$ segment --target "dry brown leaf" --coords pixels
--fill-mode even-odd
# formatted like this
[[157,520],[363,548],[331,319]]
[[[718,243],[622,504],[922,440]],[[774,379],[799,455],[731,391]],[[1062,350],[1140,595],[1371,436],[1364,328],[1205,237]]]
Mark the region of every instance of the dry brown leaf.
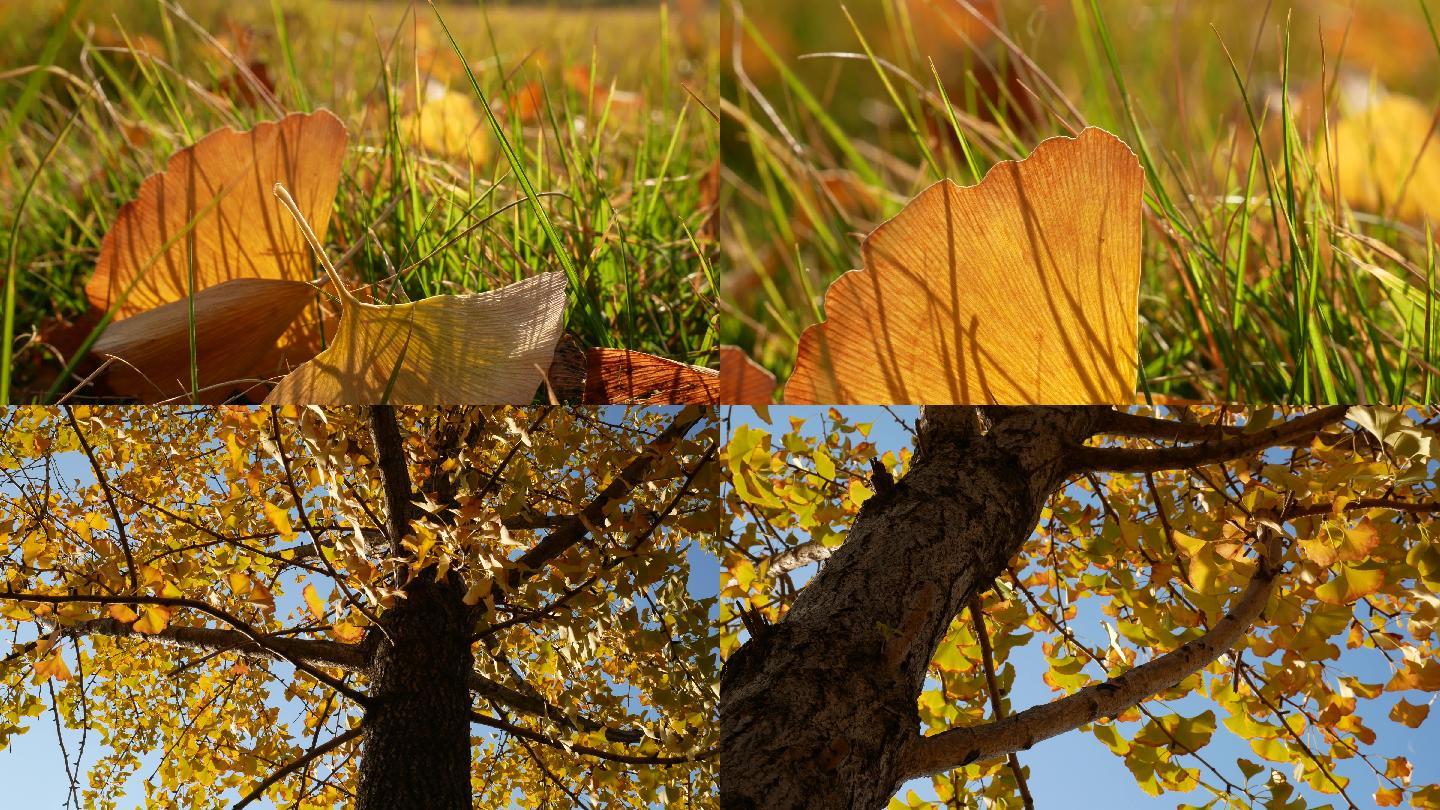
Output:
[[785,390],[787,403],[892,403],[1132,403],[1137,369],[1137,312],[1140,271],[1142,170],[1133,152],[1115,136],[1092,127],[1075,138],[1055,138],[1042,143],[1027,160],[997,164],[979,185],[963,189],[947,179],[919,194],[900,214],[874,231],[861,247],[865,269],[845,273],[830,286],[825,299],[827,322],[809,327],[801,337],[796,369]]
[[332,277],[342,294],[343,308],[339,327],[330,346],[281,380],[266,399],[267,404],[310,404],[333,405],[387,402],[398,404],[528,404],[533,398],[562,333],[566,296],[565,275],[552,271],[482,294],[436,296],[405,304],[376,305],[359,302]]
[[[110,329],[122,331],[103,345],[143,370],[159,359],[152,345],[136,339],[136,327],[120,329],[127,319],[154,309],[199,295],[209,288],[237,280],[279,280],[298,283],[311,281],[314,266],[303,237],[271,195],[271,186],[281,181],[293,190],[298,205],[323,239],[333,204],[347,137],[343,123],[324,110],[309,114],[293,114],[245,132],[222,128],[172,156],[165,171],[145,179],[135,200],[123,206],[103,242],[95,273],[86,285],[86,296],[96,309],[114,312]],[[319,312],[312,318],[294,318],[264,356],[255,352],[259,335],[237,335],[236,355],[271,364],[231,368],[236,377],[267,376],[311,356]],[[289,309],[297,294],[292,284],[244,288],[243,298],[258,307]],[[207,305],[234,312],[223,293],[207,296]],[[149,346],[144,358],[124,354],[137,344]],[[266,288],[277,293],[273,301],[257,298]],[[268,325],[275,313],[256,314]],[[159,315],[159,322],[171,324],[170,315]],[[220,380],[203,367],[206,379]],[[188,366],[188,336],[183,355]]]
[[777,384],[775,376],[751,358],[742,349],[732,346],[721,346],[719,351],[720,359],[720,377],[719,402],[729,405],[745,405],[768,404],[772,401]]
[[584,402],[588,404],[632,403],[637,404],[713,404],[718,403],[722,378],[714,370],[688,365],[646,353],[621,349],[592,349],[587,352],[587,369]]
[[1433,132],[1437,111],[1410,97],[1399,95],[1388,95],[1345,117],[1334,128],[1333,153],[1322,144],[1318,163],[1322,187],[1332,196],[1335,181],[1346,203],[1356,209],[1384,214],[1391,213],[1405,221],[1431,220],[1440,222],[1440,132]]
[[[305,282],[270,279],[236,279],[202,290],[194,296],[195,366],[200,390],[214,390],[216,385],[244,381],[275,349],[276,343],[316,295],[314,288]],[[124,359],[109,368],[106,378],[114,392],[150,402],[190,391],[190,302],[181,299],[108,326],[91,350],[96,354]]]

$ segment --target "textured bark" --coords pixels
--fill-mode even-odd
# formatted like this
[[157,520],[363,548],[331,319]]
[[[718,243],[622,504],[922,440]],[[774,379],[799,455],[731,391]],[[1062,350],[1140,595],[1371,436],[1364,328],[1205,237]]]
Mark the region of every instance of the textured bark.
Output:
[[[469,684],[472,667],[469,610],[463,602],[463,586],[454,574],[437,583],[433,566],[414,576],[405,587],[406,597],[379,617],[385,633],[372,633],[376,646],[368,675],[370,696],[364,716],[357,810],[423,807],[438,810],[467,810],[471,807],[469,714],[471,710]],[[392,407],[371,405],[370,421],[388,509],[387,531],[397,557],[405,552],[401,542],[417,512],[404,450]]]
[[357,810],[390,810],[394,808],[421,807],[448,810],[471,808],[469,715],[470,703],[467,680],[473,664],[462,590],[457,582],[433,582],[433,569],[426,569],[407,589],[408,597],[380,616],[392,642],[380,636],[369,675],[371,704],[364,714]]
[[809,808],[877,808],[885,806],[903,780],[906,753],[919,738],[917,703],[928,664],[950,623],[973,597],[987,589],[1033,531],[1042,507],[1068,475],[1067,452],[1094,433],[1104,408],[1011,408],[986,410],[984,420],[973,407],[925,408],[917,430],[917,452],[908,474],[887,491],[880,491],[862,507],[844,544],[800,593],[783,622],[762,629],[728,660],[722,679],[721,797],[726,810]]

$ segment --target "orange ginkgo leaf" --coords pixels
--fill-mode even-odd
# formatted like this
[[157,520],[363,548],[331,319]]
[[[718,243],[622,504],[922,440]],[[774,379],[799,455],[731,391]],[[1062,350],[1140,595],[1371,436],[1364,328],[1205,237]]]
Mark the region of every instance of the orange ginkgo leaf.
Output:
[[[192,300],[196,328],[194,363],[202,387],[219,383],[240,384],[257,370],[257,361],[271,351],[317,294],[308,283],[277,279],[235,279],[198,291]],[[119,359],[106,374],[111,389],[147,402],[166,398],[189,389],[191,362],[189,339],[191,301],[180,299],[110,325],[92,347],[93,354]]]
[[[190,305],[194,302],[196,354],[223,345],[229,355],[223,365],[197,365],[201,388],[242,377],[267,376],[283,367],[261,368],[264,363],[298,363],[315,354],[320,317],[292,319],[276,340],[275,332],[282,314],[305,306],[297,285],[312,280],[313,262],[301,236],[269,192],[276,182],[284,182],[294,193],[298,205],[323,239],[335,196],[347,137],[345,127],[334,115],[324,110],[309,114],[293,114],[244,132],[222,128],[172,156],[165,171],[145,179],[135,200],[123,206],[103,241],[95,272],[85,287],[92,307],[112,313],[114,330],[127,320],[179,301],[181,307],[152,315],[152,323],[134,326],[100,346],[133,366],[137,378],[146,378],[173,394],[189,389]],[[201,296],[202,292],[243,278],[253,283]],[[185,368],[183,387],[174,386],[177,356]],[[293,348],[288,357],[276,346]],[[257,284],[262,280],[287,283]],[[133,395],[151,397],[152,391]]]
[[1354,209],[1392,215],[1406,221],[1440,220],[1440,139],[1433,130],[1437,111],[1412,98],[1394,94],[1386,95],[1343,118],[1335,125],[1332,143],[1319,145],[1319,175],[1322,187],[1332,197],[1337,186],[1344,201]]
[[469,165],[477,167],[484,165],[490,154],[489,130],[473,99],[464,94],[439,87],[433,94],[427,92],[417,111],[403,117],[399,123],[399,131],[412,142],[420,145],[431,154],[462,161]]
[[1137,367],[1137,315],[1141,249],[1141,196],[1145,177],[1133,152],[1114,136],[1092,127],[1075,138],[1055,138],[1042,143],[1028,159],[997,164],[979,185],[963,188],[947,180],[930,187],[863,242],[864,269],[844,273],[829,289],[825,298],[826,322],[808,328],[801,337],[796,368],[784,392],[788,403],[898,403],[1113,403],[1133,401]]
[[729,405],[746,405],[769,404],[772,400],[777,383],[774,375],[757,363],[742,349],[732,346],[720,346],[720,369],[719,402]]
[[642,352],[619,349],[592,349],[587,352],[587,368],[584,399],[585,404],[713,404],[718,402],[721,383],[719,374],[713,370],[689,365]]

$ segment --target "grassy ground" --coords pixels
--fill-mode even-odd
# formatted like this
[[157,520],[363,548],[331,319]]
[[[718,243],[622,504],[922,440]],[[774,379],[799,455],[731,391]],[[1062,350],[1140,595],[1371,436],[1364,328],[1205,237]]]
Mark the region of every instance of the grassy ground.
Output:
[[[0,259],[10,272],[4,303],[16,335],[10,357],[10,401],[49,400],[74,388],[78,374],[57,377],[70,363],[75,336],[52,339],[54,321],[79,318],[87,307],[82,290],[114,213],[169,154],[221,126],[247,127],[285,111],[328,107],[347,121],[352,137],[329,235],[333,256],[351,253],[346,270],[357,282],[386,282],[376,289],[393,290],[397,279],[409,299],[444,292],[481,291],[546,270],[573,270],[567,328],[586,347],[627,347],[701,365],[714,365],[713,193],[705,190],[717,158],[714,106],[717,67],[704,7],[687,1],[567,11],[540,6],[441,4],[442,12],[517,153],[512,162],[493,136],[475,139],[471,156],[448,156],[412,142],[398,125],[422,93],[447,88],[475,97],[464,72],[426,3],[182,0],[49,0],[0,6]],[[216,44],[245,62],[262,65],[276,104],[261,99]],[[522,171],[554,224],[558,252],[520,184]]]
[[[991,31],[954,0],[885,0],[848,6],[810,0],[749,1],[726,21],[722,84],[723,134],[721,341],[741,345],[785,380],[801,329],[823,318],[822,295],[831,279],[859,265],[859,238],[942,175],[968,185],[994,161],[1024,156],[1042,139],[1090,124],[1110,129],[1134,147],[1147,171],[1145,252],[1141,304],[1141,390],[1181,397],[1259,402],[1435,400],[1440,393],[1433,241],[1427,219],[1382,204],[1372,210],[1325,193],[1325,153],[1345,103],[1390,92],[1413,96],[1426,109],[1435,110],[1439,55],[1425,0],[1305,0],[1241,3],[1224,0],[971,0],[996,25]],[[1439,192],[1409,159],[1392,176],[1368,180],[1400,187],[1440,207]],[[1432,120],[1427,159],[1436,158]]]

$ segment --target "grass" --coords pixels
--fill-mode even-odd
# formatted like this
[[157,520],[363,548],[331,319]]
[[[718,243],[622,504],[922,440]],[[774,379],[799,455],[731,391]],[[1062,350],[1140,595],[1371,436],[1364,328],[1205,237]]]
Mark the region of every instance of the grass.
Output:
[[1435,106],[1440,45],[1426,0],[1236,3],[1075,0],[972,2],[982,9],[998,9],[990,29],[955,0],[893,0],[849,6],[778,0],[726,9],[724,64],[722,82],[723,141],[721,342],[740,345],[784,380],[792,368],[799,332],[822,317],[822,292],[839,273],[860,266],[859,239],[939,177],[972,184],[996,161],[1022,157],[1044,138],[1094,124],[1117,134],[1134,148],[1147,173],[1138,391],[1177,398],[1257,402],[1434,401],[1440,394],[1440,351],[1433,237],[1423,218],[1403,219],[1391,204],[1372,211],[1330,196],[1325,150],[1333,147],[1342,94],[1383,88]]
[[[352,137],[327,241],[353,283],[372,283],[385,301],[490,289],[547,270],[564,270],[571,281],[566,330],[584,347],[623,347],[700,365],[715,365],[713,203],[704,185],[717,159],[713,99],[718,73],[713,51],[697,33],[707,24],[650,3],[600,8],[439,4],[446,32],[424,2],[223,3],[218,0],[56,0],[0,8],[0,107],[9,113],[0,127],[0,255],[7,264],[4,307],[10,352],[0,352],[0,400],[10,403],[103,395],[81,383],[89,368],[80,351],[97,335],[82,291],[114,213],[171,154],[220,126],[246,128],[289,111],[328,107],[346,121]],[[441,88],[489,101],[495,112],[472,140],[479,158],[445,156],[412,141],[400,123],[422,91]],[[243,62],[260,63],[273,86],[273,105],[215,47],[217,41]]]

